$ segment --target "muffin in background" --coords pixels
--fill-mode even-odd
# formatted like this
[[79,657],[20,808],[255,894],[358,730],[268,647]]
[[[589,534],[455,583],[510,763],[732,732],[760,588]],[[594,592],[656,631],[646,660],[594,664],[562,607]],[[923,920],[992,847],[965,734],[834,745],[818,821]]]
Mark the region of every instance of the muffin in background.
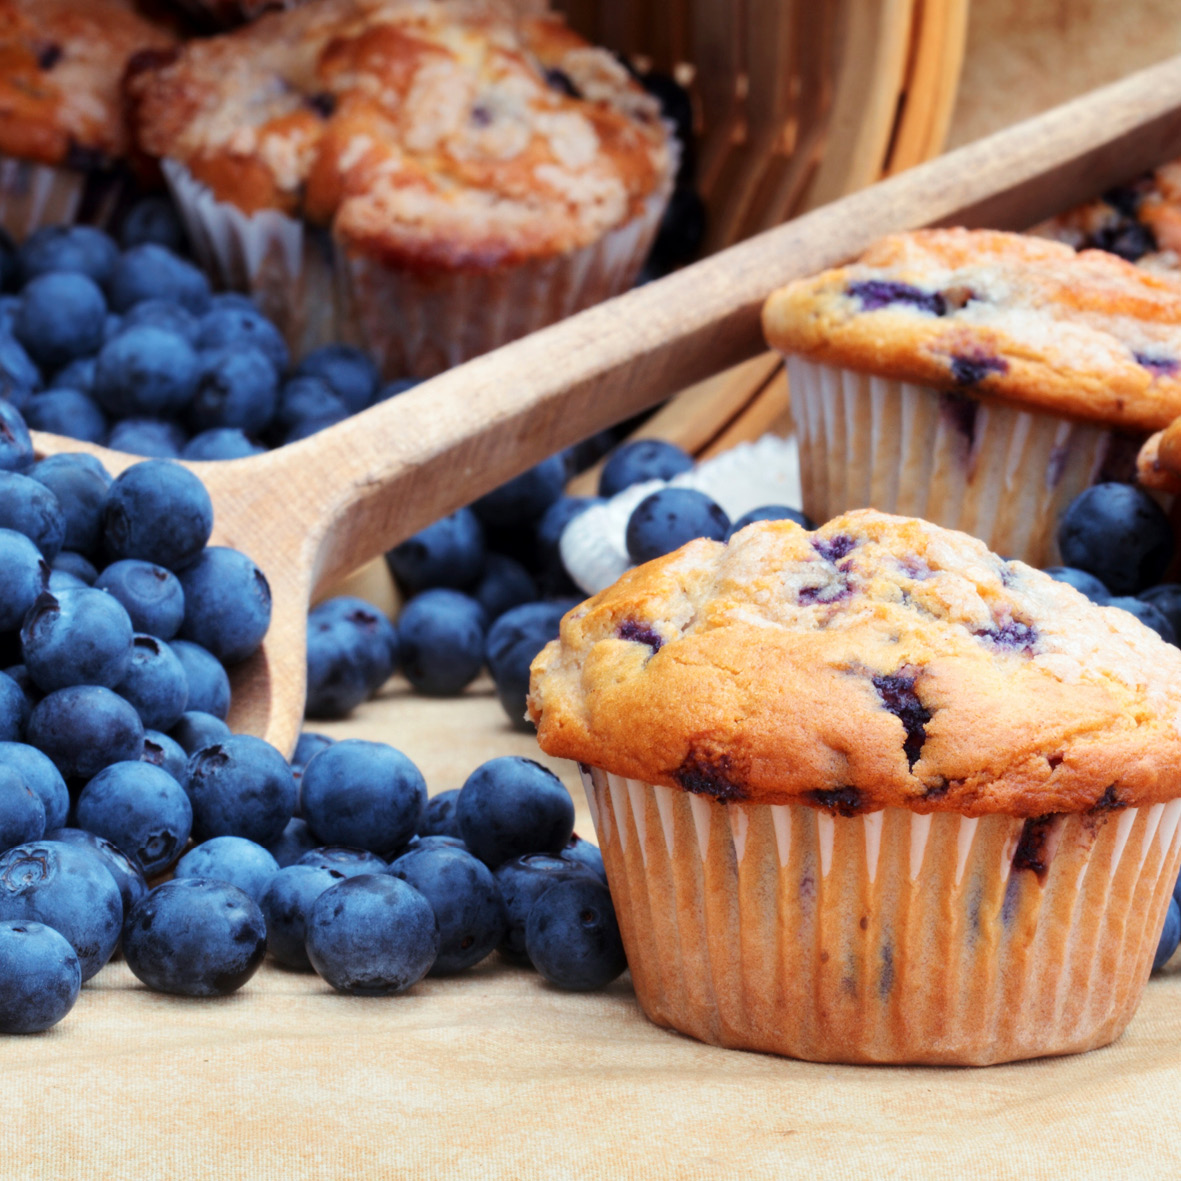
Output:
[[529,707],[544,752],[580,762],[639,1003],[652,1020],[711,1043],[833,1062],[983,1064],[1087,1050],[1116,1039],[1133,1014],[1149,973],[1181,856],[1181,652],[1118,608],[1101,607],[1021,562],[1004,561],[971,536],[863,509],[808,532],[790,522],[753,523],[724,544],[701,540],[637,569],[565,616],[560,633],[533,663]]
[[199,254],[227,286],[251,290],[297,354],[333,338],[360,344],[375,355],[386,375],[430,375],[628,288],[648,252],[673,182],[677,151],[655,103],[610,53],[590,47],[554,17],[521,19],[520,5],[492,0],[322,0],[315,4],[267,16],[233,33],[189,43],[176,62],[136,76],[131,83],[139,145],[160,160]]
[[951,229],[921,231],[884,238],[855,262],[791,284],[769,297],[762,316],[767,340],[786,355],[800,449],[804,510],[820,521],[852,508],[869,507],[927,519],[971,533],[998,551],[1041,567],[1058,563],[1054,531],[1060,511],[1092,482],[1133,479],[1136,453],[1146,437],[1181,413],[1181,283],[1098,250],[1076,251],[1062,243],[1010,233]]
[[170,30],[141,16],[131,0],[0,0],[0,226],[18,240],[44,225],[85,221],[103,224],[109,219],[127,182],[126,161],[130,146],[121,88],[127,66],[140,55],[169,52],[175,43]]

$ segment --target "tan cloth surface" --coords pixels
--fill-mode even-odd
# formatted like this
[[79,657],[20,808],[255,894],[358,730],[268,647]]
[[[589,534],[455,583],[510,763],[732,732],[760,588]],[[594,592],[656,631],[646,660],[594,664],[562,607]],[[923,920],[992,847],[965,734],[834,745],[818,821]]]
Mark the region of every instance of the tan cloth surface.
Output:
[[[626,977],[603,994],[569,995],[547,987],[531,972],[505,966],[494,956],[473,972],[449,981],[426,980],[401,998],[359,999],[338,996],[315,977],[267,966],[239,993],[220,1001],[188,1001],[149,993],[119,961],[102,971],[61,1026],[41,1036],[0,1040],[3,1063],[0,1176],[18,1178],[507,1178],[972,1178],[1177,1178],[1181,1165],[1181,967],[1150,983],[1139,1013],[1120,1043],[1081,1057],[975,1070],[832,1067],[714,1049],[649,1025],[636,1006]],[[322,729],[394,742],[421,765],[433,792],[458,785],[479,760],[505,753],[535,754],[531,737],[510,732],[486,683],[460,701],[428,701],[395,690],[348,722]],[[584,799],[578,789],[579,827],[590,834]]]

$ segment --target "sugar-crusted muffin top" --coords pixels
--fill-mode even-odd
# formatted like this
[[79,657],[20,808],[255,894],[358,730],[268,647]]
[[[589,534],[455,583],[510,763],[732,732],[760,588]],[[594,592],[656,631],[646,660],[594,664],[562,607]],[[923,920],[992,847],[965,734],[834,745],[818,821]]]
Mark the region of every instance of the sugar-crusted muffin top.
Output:
[[1146,804],[1181,795],[1181,652],[1119,608],[1097,606],[1073,589],[1022,563],[1004,561],[974,538],[921,521],[858,509],[810,533],[789,522],[761,522],[745,528],[726,544],[701,540],[636,569],[571,612],[532,666],[529,706],[542,750],[632,778],[739,802],[808,804],[847,814],[892,806],[975,815],[998,813],[1026,817]]
[[554,17],[520,17],[521,5],[494,0],[320,0],[315,4],[271,15],[231,34],[190,43],[176,62],[133,80],[139,141],[149,154],[179,160],[219,198],[250,212],[272,207],[332,228],[339,241],[390,264],[426,268],[488,268],[577,249],[630,220],[671,186],[675,150],[656,103],[610,53],[591,47]]
[[143,50],[166,51],[174,42],[170,32],[140,17],[129,0],[0,0],[0,153],[47,164],[90,168],[124,157],[129,146],[121,86],[127,64]]
[[773,347],[821,362],[949,390],[960,389],[1076,417],[1147,431],[1159,429],[1181,412],[1181,280],[1145,270],[1102,250],[1075,251],[1063,243],[1005,232],[950,229],[921,231],[884,238],[852,264],[792,283],[769,297],[763,312],[764,331]]

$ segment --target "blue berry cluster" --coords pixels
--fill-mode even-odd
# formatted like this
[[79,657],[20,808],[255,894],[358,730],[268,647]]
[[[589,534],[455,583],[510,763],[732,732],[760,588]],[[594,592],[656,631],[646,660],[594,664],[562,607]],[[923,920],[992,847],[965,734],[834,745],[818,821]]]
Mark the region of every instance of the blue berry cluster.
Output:
[[375,364],[365,353],[344,345],[325,346],[293,365],[281,334],[248,296],[212,293],[206,275],[175,250],[183,240],[178,228],[153,206],[155,220],[134,210],[123,226],[121,245],[103,231],[87,226],[55,226],[38,230],[19,246],[0,236],[0,275],[6,279],[0,299],[0,396],[22,411],[31,427],[147,457],[200,460],[235,459],[308,436],[416,384],[408,380],[381,385]]

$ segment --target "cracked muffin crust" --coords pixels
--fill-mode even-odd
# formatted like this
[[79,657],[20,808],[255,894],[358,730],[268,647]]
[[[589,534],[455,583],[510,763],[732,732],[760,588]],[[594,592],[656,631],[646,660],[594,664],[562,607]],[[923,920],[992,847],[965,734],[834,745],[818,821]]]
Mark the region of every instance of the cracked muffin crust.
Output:
[[1077,252],[1064,243],[998,231],[949,229],[920,231],[884,238],[854,263],[791,284],[771,296],[763,311],[764,330],[771,346],[816,362],[948,390],[958,390],[1060,415],[1143,431],[1159,430],[1181,412],[1181,284],[1174,277],[1152,273],[1101,250]]
[[429,270],[489,269],[575,251],[641,214],[647,201],[670,187],[675,156],[657,105],[610,53],[591,47],[554,17],[519,20],[520,5],[494,0],[324,0],[267,17],[233,33],[190,43],[175,63],[138,75],[131,83],[140,145],[150,154],[178,161],[219,199],[248,214],[271,208],[328,228],[347,247],[388,265]]
[[27,160],[82,169],[105,166],[126,156],[129,142],[120,87],[129,62],[142,51],[167,52],[175,41],[168,31],[139,16],[130,0],[0,0],[0,153]]
[[1005,562],[972,537],[923,522],[861,509],[809,533],[789,522],[763,522],[745,528],[727,544],[699,541],[635,570],[564,617],[560,634],[533,662],[529,708],[542,750],[623,776],[734,802],[809,805],[846,816],[898,805],[914,811],[1025,817],[1119,809],[1181,797],[1181,654],[1124,611],[1093,605],[1078,592],[1019,562]]

